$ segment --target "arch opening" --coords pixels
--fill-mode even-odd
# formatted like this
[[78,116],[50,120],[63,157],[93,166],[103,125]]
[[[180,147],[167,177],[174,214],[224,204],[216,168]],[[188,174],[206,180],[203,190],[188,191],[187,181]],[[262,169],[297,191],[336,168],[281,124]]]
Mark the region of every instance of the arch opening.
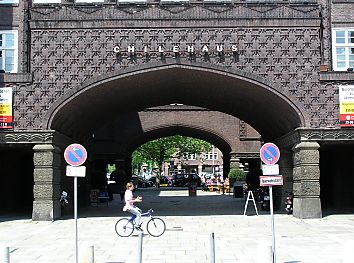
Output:
[[176,102],[205,108],[229,114],[243,120],[255,128],[262,136],[266,140],[279,137],[292,131],[296,128],[305,125],[303,115],[292,102],[267,84],[240,75],[223,72],[212,68],[190,67],[179,65],[166,65],[165,67],[153,68],[134,72],[129,74],[123,74],[97,81],[81,88],[75,93],[68,95],[56,104],[47,118],[47,127],[59,131],[64,134],[74,137],[78,135],[90,136],[99,127],[110,122],[113,116],[124,113],[143,110],[150,107],[166,105]]

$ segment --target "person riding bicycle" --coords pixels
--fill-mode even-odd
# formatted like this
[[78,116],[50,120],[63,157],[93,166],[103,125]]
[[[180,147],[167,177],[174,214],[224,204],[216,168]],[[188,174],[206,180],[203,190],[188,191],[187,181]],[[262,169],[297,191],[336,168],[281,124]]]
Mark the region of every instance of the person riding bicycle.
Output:
[[133,193],[134,187],[133,183],[129,182],[126,185],[126,189],[124,197],[125,203],[124,208],[123,206],[123,211],[127,211],[135,215],[136,215],[135,221],[136,223],[136,229],[142,231],[141,226],[140,228],[140,223],[142,211],[142,210],[133,204],[136,202],[142,202],[142,197],[140,196],[136,196],[138,197],[134,198]]

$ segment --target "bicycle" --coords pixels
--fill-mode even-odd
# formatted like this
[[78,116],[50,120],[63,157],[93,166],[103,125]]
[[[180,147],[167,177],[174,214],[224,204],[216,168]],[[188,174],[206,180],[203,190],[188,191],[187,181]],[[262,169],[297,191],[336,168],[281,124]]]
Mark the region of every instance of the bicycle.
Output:
[[146,227],[147,231],[151,236],[158,237],[162,235],[165,231],[166,229],[166,225],[164,221],[160,218],[156,217],[153,216],[153,209],[149,209],[149,210],[141,215],[141,223],[137,226],[135,221],[136,215],[133,214],[129,219],[127,218],[122,218],[117,221],[115,225],[115,230],[118,235],[122,237],[126,237],[131,236],[135,228],[139,229],[144,222],[146,219],[144,221],[144,217],[150,218],[147,222]]

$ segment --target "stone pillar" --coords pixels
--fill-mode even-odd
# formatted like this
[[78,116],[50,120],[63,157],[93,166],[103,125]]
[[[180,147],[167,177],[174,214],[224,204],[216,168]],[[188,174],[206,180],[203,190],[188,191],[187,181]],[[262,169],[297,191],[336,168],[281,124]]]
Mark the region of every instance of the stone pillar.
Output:
[[283,183],[284,183],[282,187],[278,186],[272,187],[274,188],[272,189],[277,191],[275,191],[279,198],[279,200],[277,199],[278,204],[277,202],[276,206],[282,211],[285,211],[285,204],[287,193],[288,192],[293,192],[293,154],[292,150],[280,149],[281,155],[280,153],[279,167],[280,173],[283,177]]
[[237,157],[235,153],[230,153],[231,156],[230,161],[230,169],[236,169],[240,167],[240,159]]
[[294,207],[293,213],[296,218],[321,218],[322,216],[320,197],[320,185],[319,154],[318,150],[320,146],[317,142],[302,142],[293,147],[294,157],[293,161],[294,165],[293,172],[293,177]]
[[51,221],[61,216],[61,209],[59,200],[60,196],[60,164],[61,162],[60,149],[52,144],[46,144],[42,145],[38,144],[33,147],[34,153],[34,188],[33,190],[34,196],[32,218],[33,221]]

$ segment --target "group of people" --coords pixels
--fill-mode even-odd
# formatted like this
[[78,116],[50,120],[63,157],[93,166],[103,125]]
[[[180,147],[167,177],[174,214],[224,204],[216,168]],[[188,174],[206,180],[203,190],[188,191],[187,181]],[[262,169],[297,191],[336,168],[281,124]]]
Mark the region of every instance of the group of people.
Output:
[[205,175],[201,175],[201,180],[202,184],[210,185],[211,184],[218,184],[220,185],[224,183],[224,181],[221,175],[215,176],[214,175],[207,179]]
[[212,176],[208,179],[204,176],[206,175],[202,175],[201,178],[202,190],[204,191],[208,191],[208,185],[214,185],[229,186],[229,178],[225,178],[225,181],[221,175],[215,176],[214,175]]

